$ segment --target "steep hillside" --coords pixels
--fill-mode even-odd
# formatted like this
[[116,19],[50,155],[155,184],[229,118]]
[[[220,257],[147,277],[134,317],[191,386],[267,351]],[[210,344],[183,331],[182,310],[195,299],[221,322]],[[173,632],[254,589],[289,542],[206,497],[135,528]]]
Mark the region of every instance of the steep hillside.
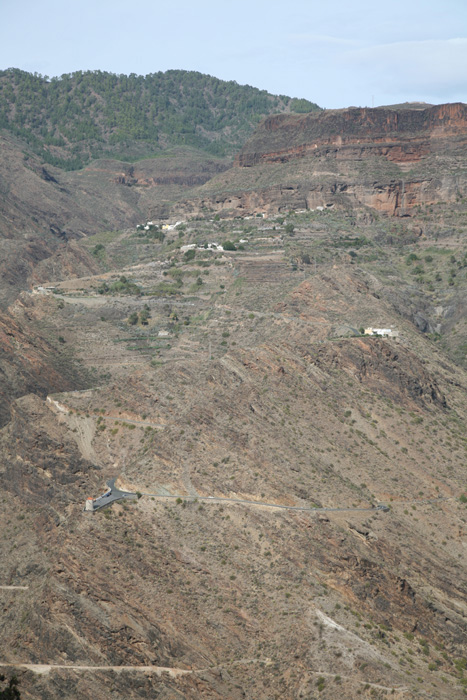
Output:
[[97,378],[91,378],[87,371],[82,369],[77,362],[71,347],[65,347],[63,338],[60,334],[60,329],[50,329],[49,314],[54,314],[55,304],[39,308],[34,302],[34,297],[28,295],[14,305],[5,313],[0,313],[0,427],[8,423],[12,404],[16,398],[32,392],[44,398],[54,386],[57,391],[83,388]]
[[[133,229],[93,240],[102,242],[98,274],[60,282],[54,295],[23,294],[12,310],[17,326],[58,336],[93,383],[82,391],[53,386],[49,401],[38,392],[11,402],[11,418],[0,432],[2,506],[0,514],[4,618],[0,672],[18,674],[25,698],[235,698],[375,698],[459,699],[464,696],[466,648],[465,569],[465,370],[449,358],[450,316],[440,313],[437,332],[422,331],[417,300],[423,297],[420,276],[439,275],[436,295],[449,294],[448,276],[455,270],[454,293],[463,294],[466,252],[464,239],[426,240],[389,232],[390,226],[328,211],[269,220],[228,221],[203,219],[181,225],[160,241]],[[93,513],[83,513],[85,497],[101,494],[108,479],[117,477],[119,487],[139,493],[139,498]],[[361,336],[360,327],[390,327],[393,338]],[[237,250],[209,249],[209,242],[229,240]],[[411,275],[420,260],[428,270]]]

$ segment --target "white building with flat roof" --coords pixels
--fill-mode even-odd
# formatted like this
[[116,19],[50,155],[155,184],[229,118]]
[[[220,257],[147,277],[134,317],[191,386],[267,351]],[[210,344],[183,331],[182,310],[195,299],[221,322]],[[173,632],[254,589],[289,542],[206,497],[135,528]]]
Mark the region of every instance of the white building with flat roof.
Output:
[[379,328],[369,327],[364,329],[364,334],[373,336],[392,337],[398,337],[399,333],[391,328]]

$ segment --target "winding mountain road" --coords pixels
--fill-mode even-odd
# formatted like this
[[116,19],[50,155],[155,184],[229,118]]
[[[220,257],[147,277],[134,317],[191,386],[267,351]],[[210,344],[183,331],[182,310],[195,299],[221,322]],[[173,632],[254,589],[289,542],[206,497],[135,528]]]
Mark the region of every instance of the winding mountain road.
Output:
[[[211,667],[196,669],[187,669],[149,665],[134,666],[128,665],[117,666],[103,665],[98,666],[61,664],[0,663],[0,669],[8,668],[28,670],[38,675],[47,675],[54,671],[65,671],[78,672],[82,671],[99,672],[113,672],[117,673],[130,672],[137,672],[149,674],[155,674],[160,677],[165,674],[174,679],[184,676],[207,672],[239,665],[254,664],[262,664],[268,667],[272,663],[270,659],[244,659],[228,664],[222,664]],[[405,686],[393,687],[363,680],[357,680],[349,676],[341,676],[341,678],[352,681],[357,684],[388,692],[406,693],[409,689]],[[335,678],[335,672],[317,671],[310,671],[313,676],[322,676],[328,678]]]
[[217,496],[199,496],[195,497],[191,496],[166,495],[162,495],[150,493],[142,493],[143,496],[149,496],[156,499],[165,500],[181,499],[185,501],[198,502],[202,501],[212,503],[229,503],[283,510],[314,512],[345,511],[368,511],[383,510],[386,506],[381,507],[357,508],[330,508],[303,506],[292,506],[267,502]]
[[194,673],[195,671],[184,669],[149,665],[147,666],[113,666],[105,665],[99,666],[54,664],[0,663],[0,668],[6,667],[11,668],[29,670],[39,675],[46,675],[55,670],[86,671],[91,671],[95,672],[104,671],[111,671],[119,673],[127,671],[137,671],[145,673],[154,673],[159,676],[167,672],[172,678],[176,678],[180,676]]
[[[162,501],[181,500],[187,502],[204,502],[221,504],[226,503],[238,504],[275,510],[281,510],[320,513],[327,512],[390,512],[390,506],[383,504],[367,507],[319,507],[287,505],[253,500],[218,496],[180,495],[163,495],[155,493],[142,492],[138,495],[147,496]],[[135,493],[119,490],[115,485],[116,477],[106,482],[110,490],[94,500],[94,511],[106,506],[116,501],[124,499],[135,499],[139,496]],[[452,497],[437,497],[439,498],[394,502],[391,505],[425,504],[436,503],[443,501],[452,500]]]

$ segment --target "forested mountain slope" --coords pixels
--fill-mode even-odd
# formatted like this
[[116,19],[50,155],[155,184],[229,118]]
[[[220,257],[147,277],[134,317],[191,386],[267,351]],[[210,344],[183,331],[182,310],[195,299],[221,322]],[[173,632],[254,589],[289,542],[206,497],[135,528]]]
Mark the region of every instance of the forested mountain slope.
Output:
[[239,150],[261,119],[272,113],[317,110],[318,106],[306,100],[274,95],[250,86],[241,86],[233,81],[226,82],[197,72],[174,70],[142,76],[117,75],[100,71],[77,72],[52,79],[16,69],[0,71],[0,125],[26,140],[47,163],[70,169],[79,169],[91,159],[108,154],[125,159],[136,159],[159,153],[170,145],[194,146],[215,155],[225,156]]

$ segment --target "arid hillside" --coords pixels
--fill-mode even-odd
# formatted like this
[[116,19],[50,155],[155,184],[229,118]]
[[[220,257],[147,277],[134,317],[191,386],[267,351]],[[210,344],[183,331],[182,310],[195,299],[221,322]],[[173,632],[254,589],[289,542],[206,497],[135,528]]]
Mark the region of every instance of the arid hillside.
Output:
[[[24,698],[246,698],[399,698],[464,698],[466,653],[465,529],[466,525],[465,287],[467,262],[462,201],[453,208],[441,205],[402,222],[370,216],[367,209],[320,211],[238,219],[199,217],[158,235],[163,220],[150,228],[98,233],[75,242],[83,256],[91,256],[93,269],[80,276],[48,281],[56,290],[40,293],[23,292],[9,308],[10,328],[4,337],[4,353],[19,346],[45,384],[28,386],[6,399],[10,412],[0,432],[2,505],[0,512],[3,611],[1,673],[17,673]],[[114,477],[118,487],[138,496],[92,513],[83,511],[86,498],[99,496]],[[63,373],[49,377],[40,365],[46,353]],[[383,336],[362,334],[369,328],[385,329]]]

